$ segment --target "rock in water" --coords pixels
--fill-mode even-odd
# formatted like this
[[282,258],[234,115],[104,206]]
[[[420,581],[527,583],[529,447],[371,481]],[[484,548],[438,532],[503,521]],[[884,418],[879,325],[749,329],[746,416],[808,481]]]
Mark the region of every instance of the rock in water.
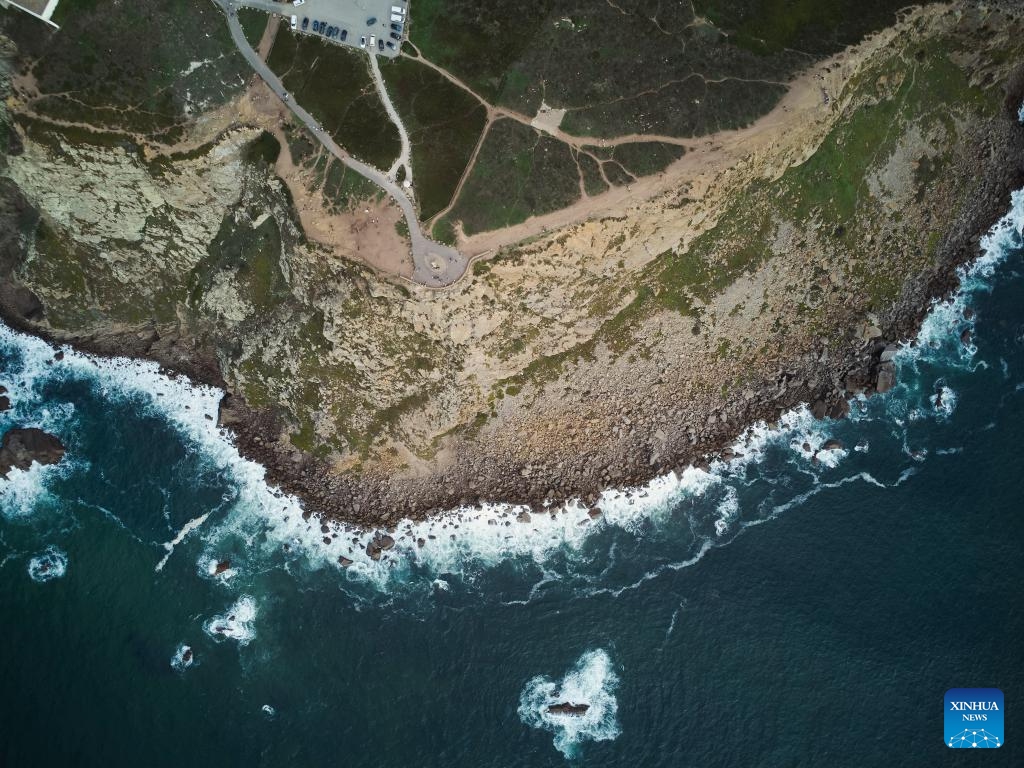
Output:
[[382,552],[386,551],[394,547],[395,541],[390,535],[382,534],[378,532],[368,544],[366,548],[366,553],[375,561],[380,559]]
[[12,428],[5,433],[0,448],[0,477],[6,478],[12,468],[26,470],[35,462],[45,465],[56,464],[61,460],[65,452],[65,448],[58,438],[36,428]]
[[589,709],[589,704],[578,704],[567,702],[560,703],[548,706],[547,711],[550,714],[574,716],[583,716]]

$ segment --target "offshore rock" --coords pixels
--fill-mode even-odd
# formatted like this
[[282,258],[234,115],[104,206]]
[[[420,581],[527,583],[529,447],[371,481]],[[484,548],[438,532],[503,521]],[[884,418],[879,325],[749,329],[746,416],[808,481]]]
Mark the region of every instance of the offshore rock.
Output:
[[578,717],[584,715],[589,709],[589,704],[579,704],[564,702],[554,705],[550,705],[547,709],[547,713],[552,714],[574,716]]
[[12,468],[27,470],[35,462],[44,465],[56,464],[61,460],[65,452],[65,447],[56,437],[36,428],[12,428],[5,433],[0,448],[0,477],[6,478]]

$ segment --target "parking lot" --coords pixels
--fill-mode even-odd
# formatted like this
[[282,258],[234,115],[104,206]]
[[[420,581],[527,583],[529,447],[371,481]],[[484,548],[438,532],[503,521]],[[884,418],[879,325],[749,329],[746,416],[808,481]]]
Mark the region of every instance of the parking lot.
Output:
[[[374,53],[387,57],[397,57],[404,39],[408,7],[407,0],[306,0],[298,5],[277,2],[275,12],[296,16],[296,32],[321,37],[334,43],[368,50],[372,47]],[[250,5],[244,0],[242,4]]]

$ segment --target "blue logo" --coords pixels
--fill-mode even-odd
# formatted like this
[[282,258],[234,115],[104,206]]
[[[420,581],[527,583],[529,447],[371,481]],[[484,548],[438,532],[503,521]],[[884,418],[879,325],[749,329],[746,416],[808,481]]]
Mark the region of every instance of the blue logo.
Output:
[[998,748],[1004,744],[1004,697],[1001,690],[994,688],[952,688],[945,693],[944,740],[949,748]]

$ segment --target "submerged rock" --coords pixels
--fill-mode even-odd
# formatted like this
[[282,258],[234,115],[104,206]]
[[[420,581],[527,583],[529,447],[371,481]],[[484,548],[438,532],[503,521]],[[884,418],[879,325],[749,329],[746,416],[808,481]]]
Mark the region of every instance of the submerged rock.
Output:
[[34,461],[44,465],[56,464],[61,460],[65,452],[65,447],[56,437],[36,428],[12,428],[5,433],[0,448],[0,477],[6,478],[12,467],[27,471]]

